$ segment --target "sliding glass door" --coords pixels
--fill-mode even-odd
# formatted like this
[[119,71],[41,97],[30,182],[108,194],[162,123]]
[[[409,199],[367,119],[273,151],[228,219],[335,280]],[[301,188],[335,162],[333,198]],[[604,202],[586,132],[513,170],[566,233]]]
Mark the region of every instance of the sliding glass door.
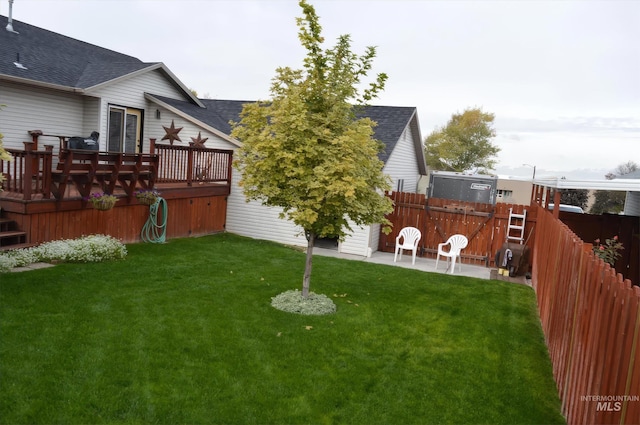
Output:
[[107,144],[107,150],[115,152],[138,153],[142,151],[142,133],[142,110],[116,106],[109,106],[109,121],[108,125],[109,129]]

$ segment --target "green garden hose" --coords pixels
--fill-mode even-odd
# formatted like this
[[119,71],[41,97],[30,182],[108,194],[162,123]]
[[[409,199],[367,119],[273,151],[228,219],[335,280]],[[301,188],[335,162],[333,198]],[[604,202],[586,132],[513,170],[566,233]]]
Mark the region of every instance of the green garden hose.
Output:
[[[141,237],[144,242],[157,243],[164,243],[166,239],[167,209],[166,201],[162,197],[158,197],[155,203],[150,206],[150,211],[149,216],[141,232]],[[163,223],[158,223],[158,211],[160,208],[160,217]]]

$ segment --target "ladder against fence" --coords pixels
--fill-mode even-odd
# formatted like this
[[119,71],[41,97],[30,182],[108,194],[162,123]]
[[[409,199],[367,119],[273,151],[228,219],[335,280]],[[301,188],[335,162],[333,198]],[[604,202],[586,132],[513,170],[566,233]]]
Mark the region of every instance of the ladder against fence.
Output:
[[526,217],[526,209],[520,214],[513,212],[513,206],[509,210],[509,216],[507,228],[507,242],[514,241],[523,244],[525,239]]

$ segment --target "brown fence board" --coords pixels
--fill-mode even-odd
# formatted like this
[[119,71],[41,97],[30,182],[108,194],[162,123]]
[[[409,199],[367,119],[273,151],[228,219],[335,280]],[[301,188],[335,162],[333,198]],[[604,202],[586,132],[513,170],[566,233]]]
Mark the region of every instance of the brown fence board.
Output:
[[592,243],[597,239],[603,241],[614,236],[618,236],[619,240],[625,248],[620,252],[621,256],[615,263],[615,269],[636,284],[640,284],[640,237],[640,217],[609,214],[597,215],[568,213],[561,211],[559,216],[561,221],[567,225],[580,239],[587,243]]
[[[543,211],[537,215],[536,243],[533,262],[532,279],[537,298],[541,322],[553,367],[553,373],[562,403],[563,413],[570,424],[636,424],[640,415],[640,360],[639,333],[640,329],[640,289],[595,256],[565,224]],[[603,401],[598,397],[611,397]]]
[[[395,192],[388,195],[394,202],[394,212],[387,217],[393,224],[392,231],[389,235],[380,234],[379,251],[393,252],[395,247],[395,239],[402,228],[409,226],[416,227],[423,233],[418,249],[418,256],[435,258],[438,244],[444,242],[453,234],[463,234],[469,239],[469,243],[462,253],[462,262],[470,264],[492,265],[495,254],[502,246],[505,241],[509,215],[509,208],[513,208],[515,213],[521,214],[527,207],[522,205],[500,204],[495,205],[457,201],[433,198],[427,200],[425,195],[412,193]],[[532,251],[534,242],[535,214],[527,211],[525,239]]]

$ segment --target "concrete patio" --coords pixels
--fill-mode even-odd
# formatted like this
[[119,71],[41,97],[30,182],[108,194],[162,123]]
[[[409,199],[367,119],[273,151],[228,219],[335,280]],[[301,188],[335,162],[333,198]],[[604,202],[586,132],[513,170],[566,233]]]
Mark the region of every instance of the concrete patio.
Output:
[[[403,254],[402,258],[394,262],[394,254],[385,252],[377,251],[370,257],[339,253],[336,249],[331,249],[316,247],[314,249],[314,255],[326,256],[356,261],[360,261],[419,270],[425,272],[447,274],[447,264],[446,259],[441,259],[438,264],[438,269],[435,268],[436,260],[429,258],[416,257],[415,265],[412,264],[411,255]],[[475,265],[462,264],[461,271],[457,263],[455,269],[455,275],[477,278],[487,280],[495,280],[504,281],[531,286],[531,281],[524,276],[511,277],[498,275],[497,269],[493,268]]]

